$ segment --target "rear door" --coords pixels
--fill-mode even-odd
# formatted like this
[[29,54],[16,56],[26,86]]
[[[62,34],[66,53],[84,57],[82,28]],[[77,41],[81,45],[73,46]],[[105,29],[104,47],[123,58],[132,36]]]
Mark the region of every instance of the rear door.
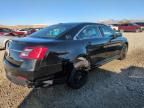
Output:
[[114,38],[113,37],[115,34],[115,32],[109,27],[105,25],[101,25],[100,27],[99,25],[99,28],[103,36],[103,40],[106,40],[106,44],[105,42],[104,47],[106,51],[106,58],[109,58],[114,57],[118,55],[119,55],[122,44],[120,40],[118,38],[120,37]]

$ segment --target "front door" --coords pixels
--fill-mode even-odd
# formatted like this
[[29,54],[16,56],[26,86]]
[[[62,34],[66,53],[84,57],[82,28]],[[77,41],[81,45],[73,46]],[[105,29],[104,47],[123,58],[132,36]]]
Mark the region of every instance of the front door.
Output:
[[122,45],[121,41],[117,38],[119,37],[115,38],[112,37],[116,34],[115,33],[112,29],[105,25],[100,25],[102,26],[99,26],[101,33],[102,31],[103,36],[103,40],[107,41],[106,42],[104,46],[104,47],[106,50],[106,54],[107,58],[115,57],[115,56],[119,55]]

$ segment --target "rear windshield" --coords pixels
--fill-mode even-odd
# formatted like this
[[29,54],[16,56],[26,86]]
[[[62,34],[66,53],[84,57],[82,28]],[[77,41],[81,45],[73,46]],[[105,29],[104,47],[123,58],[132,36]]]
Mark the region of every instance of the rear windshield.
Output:
[[31,37],[35,37],[50,38],[56,38],[60,36],[62,34],[68,31],[76,26],[78,24],[56,24],[58,25],[53,25],[40,30],[40,31],[34,33],[29,36]]

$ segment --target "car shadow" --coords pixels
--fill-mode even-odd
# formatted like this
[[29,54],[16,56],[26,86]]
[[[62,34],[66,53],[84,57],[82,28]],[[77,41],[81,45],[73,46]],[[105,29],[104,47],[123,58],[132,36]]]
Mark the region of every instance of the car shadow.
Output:
[[69,88],[64,84],[63,85],[59,85],[49,88],[33,89],[18,107],[21,108],[96,108],[94,107],[103,108],[140,108],[144,107],[144,68],[132,66],[129,67],[125,69],[121,69],[121,73],[118,73],[102,69],[103,68],[98,68],[89,73],[89,78],[88,83],[82,88],[77,90],[73,90]]

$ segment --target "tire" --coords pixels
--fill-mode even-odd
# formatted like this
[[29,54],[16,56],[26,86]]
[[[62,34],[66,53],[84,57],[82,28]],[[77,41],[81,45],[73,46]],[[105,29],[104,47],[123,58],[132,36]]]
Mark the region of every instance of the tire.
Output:
[[74,89],[78,89],[82,87],[86,84],[88,77],[88,72],[83,70],[79,70],[73,69],[68,79],[67,84],[70,88]]
[[127,55],[128,47],[126,44],[124,44],[120,54],[120,56],[119,60],[124,60],[125,59]]

